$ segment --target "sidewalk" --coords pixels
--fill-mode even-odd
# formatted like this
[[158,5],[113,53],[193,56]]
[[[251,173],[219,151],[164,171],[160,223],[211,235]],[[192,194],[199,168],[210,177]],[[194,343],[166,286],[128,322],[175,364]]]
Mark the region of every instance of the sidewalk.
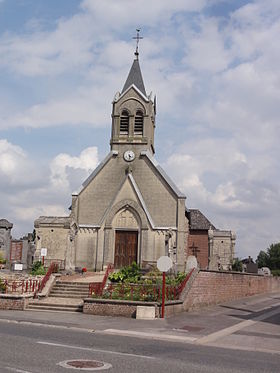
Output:
[[0,323],[9,322],[30,323],[55,327],[72,328],[79,331],[123,335],[144,338],[153,338],[179,342],[203,344],[229,348],[235,348],[280,353],[280,292],[271,294],[261,295],[230,302],[198,311],[181,313],[169,319],[139,320],[120,317],[95,316],[78,313],[39,311],[0,311]]

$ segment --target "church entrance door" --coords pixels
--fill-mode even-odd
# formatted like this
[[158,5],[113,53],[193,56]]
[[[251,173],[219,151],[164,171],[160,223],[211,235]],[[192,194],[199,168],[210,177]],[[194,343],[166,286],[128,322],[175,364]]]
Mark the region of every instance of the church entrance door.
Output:
[[131,265],[133,261],[137,262],[137,257],[138,235],[138,231],[116,231],[115,246],[115,251],[114,268],[120,268],[129,265]]

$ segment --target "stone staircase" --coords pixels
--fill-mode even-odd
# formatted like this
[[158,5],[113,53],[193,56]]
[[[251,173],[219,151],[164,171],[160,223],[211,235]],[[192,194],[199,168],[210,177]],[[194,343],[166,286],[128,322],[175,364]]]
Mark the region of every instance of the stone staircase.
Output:
[[89,283],[73,282],[61,281],[57,281],[55,285],[53,287],[50,293],[49,297],[64,298],[83,299],[87,297],[88,295]]
[[45,297],[44,299],[36,299],[29,302],[28,309],[33,310],[43,310],[60,311],[83,312],[83,299],[88,296],[88,292],[89,284],[85,282],[79,282],[57,281],[51,290],[49,297]]

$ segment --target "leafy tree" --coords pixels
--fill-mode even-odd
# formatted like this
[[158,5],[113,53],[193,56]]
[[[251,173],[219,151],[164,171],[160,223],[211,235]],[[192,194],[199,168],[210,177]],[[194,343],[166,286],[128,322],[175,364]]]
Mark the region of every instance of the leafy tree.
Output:
[[266,267],[270,266],[268,264],[269,260],[269,256],[268,255],[265,251],[261,250],[259,253],[259,254],[256,261],[258,265],[258,268]]
[[266,252],[262,250],[259,254],[257,258],[257,263],[259,268],[263,267],[267,267],[271,269],[272,270],[280,270],[280,242],[275,244],[271,244],[269,248],[267,248]]
[[235,271],[242,272],[243,268],[241,259],[239,258],[234,258],[232,266],[232,270]]

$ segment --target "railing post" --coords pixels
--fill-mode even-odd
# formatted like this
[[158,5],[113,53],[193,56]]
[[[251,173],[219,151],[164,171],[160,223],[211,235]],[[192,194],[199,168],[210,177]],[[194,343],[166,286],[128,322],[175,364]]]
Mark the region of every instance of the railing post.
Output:
[[166,278],[166,274],[167,273],[163,272],[162,288],[162,318],[164,318],[164,314],[165,300],[165,292]]

